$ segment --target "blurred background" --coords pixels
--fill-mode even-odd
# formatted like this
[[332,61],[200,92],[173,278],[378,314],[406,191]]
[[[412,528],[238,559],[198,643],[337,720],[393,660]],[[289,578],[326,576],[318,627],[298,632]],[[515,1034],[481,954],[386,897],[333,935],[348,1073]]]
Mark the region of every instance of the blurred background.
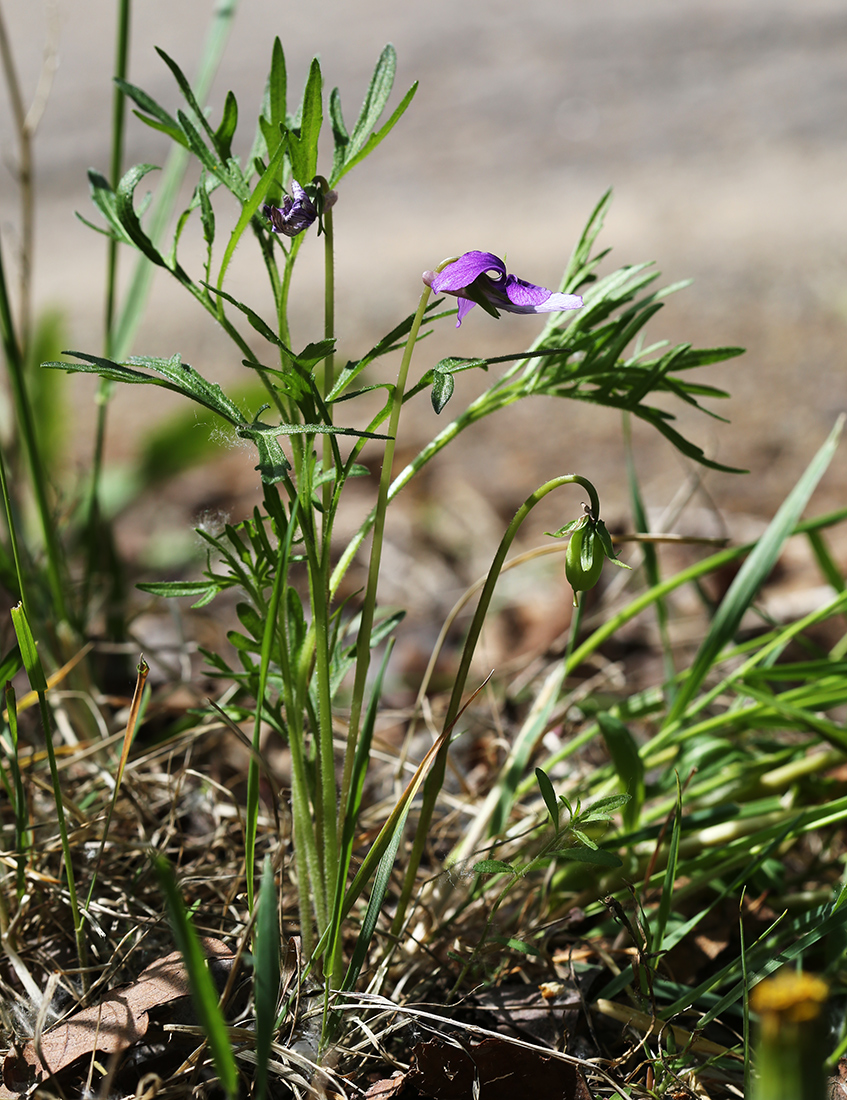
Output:
[[[358,355],[417,304],[421,272],[448,256],[478,248],[506,257],[510,272],[554,288],[581,227],[606,188],[616,197],[599,244],[613,249],[605,268],[653,259],[666,283],[693,278],[648,325],[647,337],[704,346],[743,345],[748,354],[698,373],[732,394],[714,410],[732,422],[681,414],[682,429],[715,459],[751,471],[741,477],[704,471],[699,504],[715,505],[724,517],[769,518],[847,404],[847,7],[839,0],[611,0],[590,4],[559,0],[398,3],[394,0],[314,0],[307,5],[241,0],[209,103],[215,120],[231,87],[241,108],[237,152],[249,150],[275,34],[282,38],[289,70],[289,103],[298,101],[311,56],[319,54],[327,86],[339,85],[348,122],[355,118],[379,52],[392,41],[399,57],[392,107],[415,79],[421,86],[406,116],[375,154],[343,181],[336,213],[338,316],[341,358]],[[63,315],[63,346],[101,351],[105,240],[80,223],[73,212],[98,220],[88,198],[86,168],[108,171],[115,4],[109,0],[3,0],[3,12],[26,98],[35,95],[45,49],[54,49],[57,68],[36,139],[37,244],[33,276],[37,311],[56,307]],[[495,528],[538,483],[558,473],[577,470],[596,480],[608,519],[627,525],[620,419],[606,410],[529,402],[482,425],[442,457],[417,493],[473,518],[471,529]],[[194,77],[213,6],[210,0],[147,0],[134,6],[129,77],[173,113],[180,102],[173,78],[152,47],[159,45]],[[215,380],[232,379],[242,368],[200,308],[160,271],[134,352],[182,357]],[[236,452],[179,480],[122,537],[130,548],[157,528],[189,525],[223,488],[250,504],[259,491],[252,460]],[[523,350],[538,328],[533,318],[505,317],[497,324],[477,309],[457,332],[448,321],[418,352],[414,373],[444,354],[483,355]],[[659,512],[692,472],[659,436],[635,426],[636,454],[647,503]],[[153,409],[168,411],[170,395],[133,389],[116,394],[107,443],[111,464],[130,462]],[[11,261],[19,244],[17,149],[5,92],[0,117],[0,234]],[[95,383],[82,375],[64,381],[71,463],[82,472],[90,455]],[[295,294],[295,345],[321,335],[320,248],[312,237],[302,251],[301,284]],[[168,141],[129,116],[125,163],[163,163]],[[238,296],[266,305],[257,258],[243,253],[234,271]],[[845,503],[844,447],[815,497],[818,511]],[[426,403],[412,417],[404,443],[411,450],[443,426]],[[464,375],[455,403],[479,391],[479,381]],[[539,530],[564,521],[540,516]]]

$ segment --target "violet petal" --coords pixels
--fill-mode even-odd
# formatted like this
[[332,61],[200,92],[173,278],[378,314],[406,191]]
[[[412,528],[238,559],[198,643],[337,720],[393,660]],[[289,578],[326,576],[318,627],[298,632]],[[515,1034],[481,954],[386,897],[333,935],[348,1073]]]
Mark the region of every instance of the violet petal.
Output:
[[475,279],[489,271],[496,271],[501,277],[506,275],[505,263],[496,256],[488,252],[472,251],[462,255],[457,261],[448,265],[443,271],[436,275],[430,284],[434,293],[454,292],[470,285]]

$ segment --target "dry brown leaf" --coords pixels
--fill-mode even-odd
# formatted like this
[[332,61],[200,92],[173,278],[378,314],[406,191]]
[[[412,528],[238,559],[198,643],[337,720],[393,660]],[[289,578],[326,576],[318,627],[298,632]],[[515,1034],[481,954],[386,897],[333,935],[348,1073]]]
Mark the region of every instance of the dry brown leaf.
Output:
[[397,1070],[390,1078],[378,1080],[372,1083],[364,1095],[366,1100],[393,1100],[401,1095],[405,1088],[407,1074]]
[[[123,989],[114,991],[97,1004],[74,1013],[63,1022],[42,1035],[39,1058],[32,1041],[27,1042],[18,1054],[10,1051],[3,1063],[3,1082],[0,1086],[0,1100],[13,1100],[50,1075],[58,1073],[79,1059],[95,1051],[109,1055],[129,1048],[145,1035],[149,1024],[149,1013],[152,1009],[188,995],[190,991],[188,975],[179,952],[173,952],[144,968],[135,983]],[[224,963],[235,956],[221,940],[207,938],[201,941],[208,957]]]

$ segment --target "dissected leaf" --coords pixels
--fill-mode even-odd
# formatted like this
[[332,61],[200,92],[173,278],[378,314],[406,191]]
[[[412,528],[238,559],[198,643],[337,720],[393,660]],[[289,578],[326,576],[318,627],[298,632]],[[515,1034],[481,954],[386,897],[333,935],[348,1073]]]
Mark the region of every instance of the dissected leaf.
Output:
[[432,406],[436,414],[440,414],[450,399],[454,391],[455,385],[453,375],[449,373],[434,372],[431,394],[431,400]]
[[512,874],[516,873],[513,866],[503,861],[493,859],[489,860],[483,860],[475,863],[473,868],[474,872],[481,874],[488,874],[507,873]]
[[225,101],[222,118],[218,128],[215,132],[215,145],[223,161],[227,161],[231,155],[231,142],[237,127],[238,115],[237,101],[232,91],[228,91]]
[[536,780],[548,811],[554,830],[558,831],[560,815],[559,812],[559,804],[556,798],[555,791],[547,774],[542,769],[537,767],[535,770]]
[[332,186],[348,171],[367,156],[385,138],[408,107],[417,89],[417,81],[413,84],[389,119],[379,130],[375,128],[385,108],[392,89],[396,70],[396,52],[390,44],[383,49],[376,66],[358,118],[351,134],[347,134],[342,115],[339,93],[335,88],[330,98],[330,114],[335,142],[331,182]]
[[298,115],[298,129],[289,133],[289,148],[293,177],[303,185],[311,181],[315,175],[317,163],[318,139],[322,123],[322,75],[318,58],[313,58]]
[[[134,384],[153,384],[183,394],[214,412],[235,426],[245,423],[246,419],[239,409],[224,393],[219,385],[208,381],[187,363],[183,363],[178,352],[168,359],[156,357],[129,357],[124,364],[100,357],[69,350],[62,353],[85,361],[81,363],[59,362],[46,362],[41,364],[43,368],[63,370],[69,373],[82,372],[95,373],[107,379]],[[163,376],[164,380],[135,369],[139,366],[152,370]]]
[[622,867],[622,860],[614,853],[603,849],[586,847],[573,847],[560,850],[557,854],[560,858],[586,863],[610,867]]

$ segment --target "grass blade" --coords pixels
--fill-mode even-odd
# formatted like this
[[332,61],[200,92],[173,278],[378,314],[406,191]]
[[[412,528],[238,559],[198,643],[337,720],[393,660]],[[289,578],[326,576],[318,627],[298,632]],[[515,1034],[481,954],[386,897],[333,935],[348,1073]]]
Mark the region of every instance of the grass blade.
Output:
[[624,807],[622,813],[624,828],[631,830],[637,827],[645,797],[644,765],[635,740],[627,727],[619,718],[608,712],[599,712],[597,716],[598,725],[615,770],[623,786],[624,791],[630,795],[630,800]]
[[725,645],[732,640],[743,616],[761,585],[770,573],[785,542],[792,532],[819,481],[830,464],[836,448],[844,420],[842,416],[794,488],[785,500],[766,531],[742,566],[723,600],[686,678],[670,710],[664,726],[665,731],[679,720]]
[[254,952],[255,965],[254,974],[254,999],[256,1019],[256,1096],[261,1100],[265,1097],[267,1089],[269,1055],[275,1027],[280,978],[280,932],[274,874],[270,859],[265,858],[258,902]]
[[154,863],[165,896],[177,946],[187,969],[194,1007],[210,1048],[218,1076],[228,1100],[235,1100],[238,1095],[238,1074],[226,1023],[219,1004],[218,994],[207,964],[197,935],[188,917],[170,865],[162,856],[153,855]]
[[662,893],[657,916],[656,926],[650,951],[657,953],[661,951],[668,920],[670,915],[674,892],[674,886],[676,878],[680,844],[682,813],[682,792],[679,776],[676,775],[677,795],[676,809],[669,847],[668,859],[663,882]]
[[11,682],[6,682],[5,695],[9,728],[12,744],[12,751],[9,760],[14,792],[13,796],[15,823],[15,847],[17,855],[16,887],[18,899],[22,897],[25,887],[25,874],[26,852],[31,843],[31,837],[27,829],[27,807],[18,758],[18,740],[17,713],[14,688]]
[[32,688],[37,691],[50,770],[53,794],[62,849],[78,956],[83,973],[83,983],[87,986],[87,951],[83,931],[82,918],[77,896],[70,845],[64,811],[64,807],[52,734],[52,717],[46,701],[47,682],[26,613],[21,603],[11,609],[13,624],[24,665]]

